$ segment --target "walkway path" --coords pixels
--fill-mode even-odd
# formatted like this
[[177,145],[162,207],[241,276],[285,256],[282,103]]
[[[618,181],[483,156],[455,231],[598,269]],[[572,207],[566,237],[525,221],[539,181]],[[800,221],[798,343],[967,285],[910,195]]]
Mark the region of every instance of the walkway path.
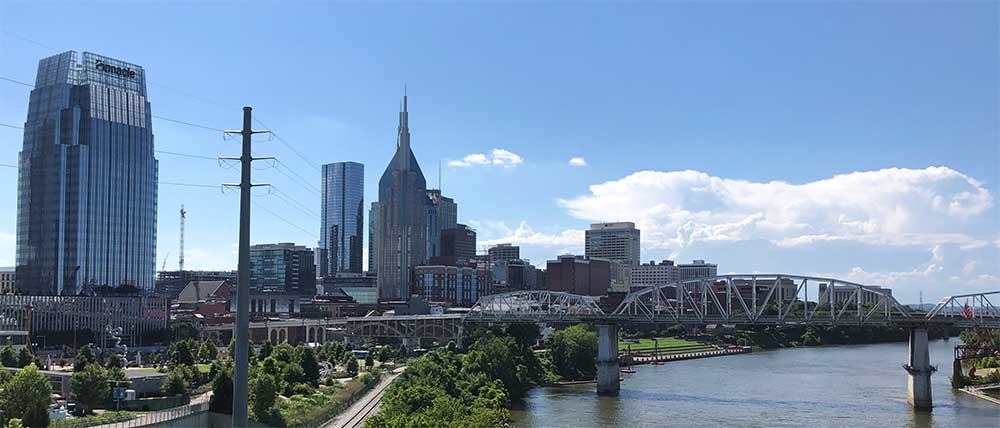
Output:
[[387,388],[402,372],[402,370],[385,375],[378,384],[346,410],[320,427],[323,428],[353,428],[362,427],[365,418],[378,412],[381,400]]

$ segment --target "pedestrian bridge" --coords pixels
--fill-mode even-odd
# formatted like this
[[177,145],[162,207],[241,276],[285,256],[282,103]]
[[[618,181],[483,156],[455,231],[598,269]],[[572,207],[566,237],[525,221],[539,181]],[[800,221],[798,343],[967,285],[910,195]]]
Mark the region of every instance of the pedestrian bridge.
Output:
[[908,401],[914,408],[928,410],[932,407],[930,375],[937,369],[930,364],[927,328],[934,325],[965,327],[1000,328],[1000,312],[990,299],[1000,299],[1000,291],[949,296],[926,313],[903,306],[885,289],[829,278],[784,274],[734,274],[678,282],[644,288],[626,295],[612,311],[601,306],[595,297],[548,291],[519,291],[487,296],[480,299],[465,318],[465,322],[585,322],[595,325],[598,333],[597,392],[604,394],[616,394],[620,388],[618,354],[618,326],[639,324],[674,324],[695,325],[718,324],[763,325],[888,325],[908,327],[910,331],[908,363],[903,365],[908,374]]
[[903,306],[885,289],[836,279],[785,274],[733,274],[683,281],[644,288],[626,295],[614,309],[603,308],[596,297],[549,291],[518,291],[482,297],[470,310],[465,322],[503,322],[526,321],[549,322],[582,322],[622,324],[675,324],[696,325],[719,324],[782,325],[954,325],[960,327],[977,327],[1000,328],[1000,309],[992,303],[991,298],[1000,301],[1000,291],[949,296],[927,313]]

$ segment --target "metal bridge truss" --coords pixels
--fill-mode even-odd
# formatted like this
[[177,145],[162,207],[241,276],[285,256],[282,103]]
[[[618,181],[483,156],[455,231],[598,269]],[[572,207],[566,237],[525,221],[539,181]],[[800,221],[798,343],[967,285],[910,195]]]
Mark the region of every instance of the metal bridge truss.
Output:
[[747,274],[695,279],[651,287],[629,294],[613,313],[613,317],[636,322],[755,324],[881,324],[895,321],[911,320],[914,316],[889,294],[878,288],[834,279],[785,274]]
[[1000,291],[968,294],[950,296],[944,299],[926,314],[927,319],[939,319],[954,320],[958,324],[965,327],[996,327],[1000,321],[1000,309],[992,302],[991,298],[1000,302]]
[[467,321],[489,322],[494,321],[498,322],[519,321],[575,321],[588,318],[603,318],[607,316],[599,306],[595,297],[577,295],[563,292],[539,291],[516,291],[506,293],[484,296],[472,307],[466,317]]
[[347,318],[343,335],[351,337],[375,337],[408,338],[457,339],[461,334],[463,320],[461,315],[431,315],[407,316],[376,316]]

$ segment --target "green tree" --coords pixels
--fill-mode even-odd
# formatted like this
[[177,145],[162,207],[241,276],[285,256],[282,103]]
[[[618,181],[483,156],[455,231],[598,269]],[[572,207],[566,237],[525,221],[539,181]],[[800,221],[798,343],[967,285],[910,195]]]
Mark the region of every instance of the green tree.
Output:
[[[526,392],[530,384],[528,369],[524,364],[520,351],[521,347],[512,336],[505,337],[495,337],[487,339],[481,339],[472,346],[466,357],[465,365],[462,369],[464,374],[470,377],[476,374],[484,375],[483,380],[497,379],[501,381],[509,395],[514,398],[519,398]],[[474,389],[478,392],[479,385],[474,385]]]
[[365,369],[367,370],[371,370],[374,366],[374,362],[373,351],[369,351],[366,355],[364,360],[365,364]]
[[180,322],[178,323],[173,323],[171,329],[171,339],[175,342],[198,338],[198,330],[196,326],[189,322]]
[[251,386],[251,406],[254,417],[259,421],[265,421],[269,419],[270,412],[276,401],[278,390],[278,381],[271,373],[261,372],[254,379]]
[[232,414],[233,388],[232,367],[227,365],[224,369],[219,370],[212,382],[212,388],[213,394],[210,399],[209,408],[211,412],[227,414]]
[[172,343],[169,350],[168,348],[169,361],[175,366],[182,365],[190,366],[195,364],[195,355],[192,346],[193,341],[188,340]]
[[262,346],[259,352],[259,360],[262,361],[270,356],[274,349],[274,347],[270,341],[271,340],[267,340]]
[[0,408],[3,412],[4,417],[21,419],[25,426],[48,426],[48,407],[51,403],[52,386],[46,376],[40,372],[36,366],[31,365],[18,371],[4,386],[0,394]]
[[22,368],[27,366],[33,363],[34,357],[28,348],[24,346],[19,352],[17,360],[17,366]]
[[95,363],[97,360],[96,356],[93,351],[91,344],[86,344],[77,351],[75,358],[74,367],[74,371],[79,371],[84,370],[87,365],[91,363]]
[[178,395],[185,393],[187,390],[188,385],[183,372],[178,367],[173,370],[171,370],[163,380],[161,387],[161,392],[165,395],[171,396]]
[[0,363],[5,367],[19,367],[17,357],[9,341],[3,348],[0,352]]
[[210,362],[218,357],[218,351],[215,345],[211,341],[205,340],[207,341],[202,342],[200,346],[198,351],[198,355],[199,359],[203,362]]
[[5,428],[25,428],[20,418],[14,418],[8,420],[5,426]]
[[304,380],[308,382],[313,386],[317,386],[320,379],[320,368],[313,349],[308,346],[303,346],[299,354],[299,364],[302,368],[304,376]]
[[356,358],[352,357],[347,363],[345,368],[348,374],[352,376],[356,376],[359,370],[359,366]]
[[580,324],[555,332],[550,336],[548,345],[553,364],[557,373],[565,379],[576,380],[592,378],[596,373],[597,336],[584,325]]
[[97,364],[87,364],[83,370],[74,372],[70,381],[70,387],[73,398],[86,407],[86,411],[89,412],[94,408],[103,403],[110,397],[110,379],[107,370]]

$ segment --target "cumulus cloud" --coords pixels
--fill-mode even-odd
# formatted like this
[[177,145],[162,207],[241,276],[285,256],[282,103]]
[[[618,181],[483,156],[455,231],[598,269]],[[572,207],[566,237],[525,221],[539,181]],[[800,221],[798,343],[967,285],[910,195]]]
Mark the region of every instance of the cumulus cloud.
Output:
[[642,230],[644,248],[680,248],[697,241],[725,241],[765,239],[785,248],[831,241],[847,241],[878,245],[932,245],[954,244],[969,248],[977,248],[990,244],[991,239],[978,237],[974,223],[984,221],[986,212],[994,207],[993,196],[978,180],[946,167],[930,167],[923,169],[905,169],[895,168],[845,174],[802,184],[796,184],[779,181],[757,182],[716,177],[699,171],[640,171],[623,178],[589,186],[589,194],[558,201],[573,217],[590,221],[612,218],[636,222]]
[[568,161],[569,165],[579,167],[587,166],[587,164],[586,160],[582,157],[573,157]]
[[507,167],[512,167],[523,163],[523,158],[519,155],[508,150],[498,148],[494,148],[489,154],[481,153],[472,153],[467,155],[460,160],[452,160],[448,162],[448,166],[463,167],[469,167],[479,165],[493,165]]
[[549,234],[536,231],[524,221],[520,222],[516,228],[511,228],[503,222],[492,222],[470,221],[470,225],[477,229],[477,232],[487,238],[479,241],[479,245],[490,246],[505,243],[510,243],[516,245],[525,245],[546,247],[550,248],[555,247],[560,248],[560,252],[566,252],[570,250],[578,251],[583,247],[584,239],[584,231],[575,229],[565,230],[556,234]]

